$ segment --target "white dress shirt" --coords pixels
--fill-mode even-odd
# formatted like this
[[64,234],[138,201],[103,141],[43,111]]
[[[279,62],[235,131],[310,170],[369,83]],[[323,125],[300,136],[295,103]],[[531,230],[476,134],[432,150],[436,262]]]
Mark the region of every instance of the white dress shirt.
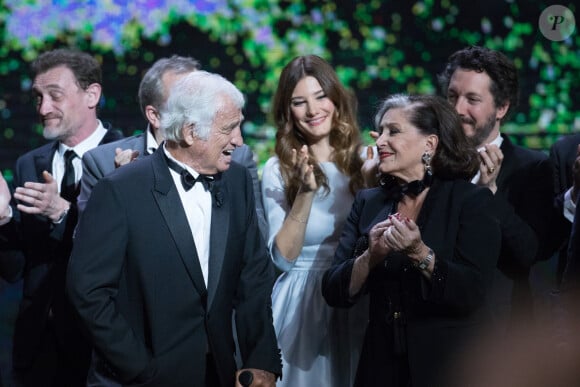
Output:
[[64,164],[64,153],[71,148],[76,153],[77,157],[73,159],[72,163],[75,170],[75,181],[77,185],[80,180],[82,173],[82,156],[88,151],[98,146],[108,131],[103,126],[100,120],[98,120],[98,125],[96,130],[87,138],[72,148],[69,147],[61,143],[59,145],[58,151],[54,154],[52,162],[52,174],[57,183],[60,194],[61,183],[64,176],[65,165]]
[[[185,190],[181,181],[181,175],[172,169],[168,167],[175,184],[183,206],[195,244],[206,288],[208,284],[208,273],[210,242],[210,235],[212,211],[212,203],[211,192],[206,190],[202,184],[196,184],[188,191]],[[187,170],[196,178],[200,174],[191,168],[172,157],[164,146],[163,150],[166,156]]]

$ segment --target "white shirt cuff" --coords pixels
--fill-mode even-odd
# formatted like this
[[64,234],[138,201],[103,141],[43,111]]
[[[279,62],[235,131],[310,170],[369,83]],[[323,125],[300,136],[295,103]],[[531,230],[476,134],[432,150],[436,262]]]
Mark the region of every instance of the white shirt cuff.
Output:
[[575,213],[576,211],[576,203],[573,201],[571,196],[572,188],[571,188],[564,194],[563,213],[564,217],[570,221],[571,222],[573,222]]

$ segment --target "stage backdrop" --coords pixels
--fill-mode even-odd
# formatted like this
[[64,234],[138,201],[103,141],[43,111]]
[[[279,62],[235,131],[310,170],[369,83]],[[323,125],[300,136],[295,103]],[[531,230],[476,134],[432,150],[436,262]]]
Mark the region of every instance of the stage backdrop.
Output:
[[[252,146],[261,165],[272,153],[275,131],[268,117],[270,103],[281,68],[296,55],[317,53],[333,64],[343,82],[357,95],[359,103],[358,116],[367,141],[374,111],[378,100],[390,93],[439,93],[436,77],[453,51],[468,45],[481,45],[502,51],[515,61],[521,76],[521,102],[510,122],[503,128],[515,141],[528,147],[546,150],[558,136],[580,130],[580,36],[576,28],[565,40],[555,40],[544,35],[539,23],[542,13],[554,2],[527,0],[452,1],[448,0],[400,1],[319,1],[229,0],[192,1],[178,0],[4,0],[0,6],[0,169],[9,180],[17,156],[44,143],[30,91],[29,63],[42,51],[63,46],[77,47],[93,54],[102,62],[104,77],[104,95],[100,109],[100,118],[129,136],[143,130],[146,124],[136,102],[137,87],[143,73],[157,58],[178,54],[197,58],[206,70],[219,73],[231,80],[245,93],[247,100],[243,129],[246,142]],[[575,2],[556,2],[567,8],[566,21],[570,29],[570,16],[580,18]],[[562,26],[560,14],[550,15],[554,29]]]

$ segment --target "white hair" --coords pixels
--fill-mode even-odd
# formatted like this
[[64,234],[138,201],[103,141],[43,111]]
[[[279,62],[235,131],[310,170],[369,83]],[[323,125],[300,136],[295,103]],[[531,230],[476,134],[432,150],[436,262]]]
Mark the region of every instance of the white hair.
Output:
[[180,143],[183,139],[182,127],[193,124],[193,130],[200,139],[207,140],[214,120],[218,112],[223,108],[225,100],[229,99],[237,108],[242,109],[245,103],[243,95],[233,84],[220,75],[203,71],[195,71],[178,80],[171,88],[166,104],[161,113],[160,131],[166,140]]

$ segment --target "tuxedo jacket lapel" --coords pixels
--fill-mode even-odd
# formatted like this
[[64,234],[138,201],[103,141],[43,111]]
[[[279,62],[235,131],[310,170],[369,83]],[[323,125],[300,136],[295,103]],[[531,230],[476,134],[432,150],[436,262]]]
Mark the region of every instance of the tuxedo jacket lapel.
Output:
[[208,310],[211,305],[216,293],[218,286],[222,269],[229,230],[229,223],[231,200],[225,200],[230,196],[226,186],[221,179],[218,178],[212,190],[212,215],[210,235],[210,250],[208,284]]
[[46,148],[49,150],[41,154],[36,155],[34,159],[35,169],[38,182],[44,182],[44,178],[42,176],[43,171],[47,171],[52,174],[52,161],[54,153],[58,150],[58,142],[55,141],[50,148]]
[[512,175],[512,172],[514,168],[513,155],[514,151],[514,147],[510,140],[507,136],[502,134],[503,140],[502,144],[500,148],[503,154],[503,159],[499,173],[496,182],[499,191],[504,191],[510,184],[506,181],[507,177]]
[[195,287],[201,296],[205,305],[207,298],[207,291],[192,234],[178,193],[171,176],[163,155],[163,151],[161,147],[151,157],[155,180],[153,191],[153,195],[173,238],[187,272]]
[[100,141],[99,145],[105,144],[122,139],[124,137],[122,133],[118,130],[112,129],[108,129],[102,140]]

